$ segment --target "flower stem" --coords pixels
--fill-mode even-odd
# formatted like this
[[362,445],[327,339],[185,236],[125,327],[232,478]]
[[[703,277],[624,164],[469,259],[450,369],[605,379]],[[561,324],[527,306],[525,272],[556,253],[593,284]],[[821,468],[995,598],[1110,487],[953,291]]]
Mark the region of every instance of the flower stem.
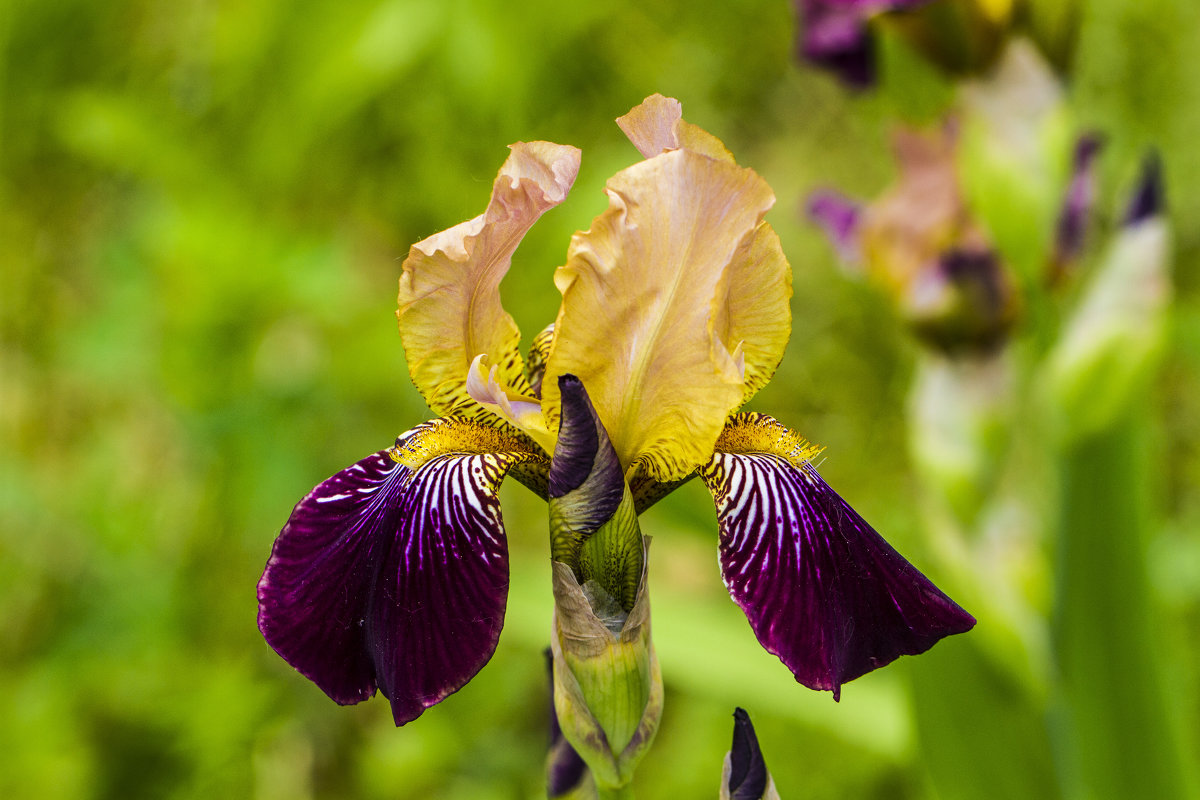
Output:
[[1057,710],[1061,730],[1060,755],[1069,798],[1105,796],[1186,797],[1186,778],[1180,766],[1184,761],[1177,724],[1165,699],[1162,669],[1168,650],[1158,630],[1146,562],[1151,486],[1156,467],[1148,455],[1149,430],[1144,416],[1147,403],[1134,402],[1111,427],[1076,444],[1065,453],[1062,465],[1063,491],[1055,635],[1063,703]]
[[620,787],[613,787],[597,786],[596,789],[597,800],[633,800],[634,796],[633,788],[631,783],[628,783]]

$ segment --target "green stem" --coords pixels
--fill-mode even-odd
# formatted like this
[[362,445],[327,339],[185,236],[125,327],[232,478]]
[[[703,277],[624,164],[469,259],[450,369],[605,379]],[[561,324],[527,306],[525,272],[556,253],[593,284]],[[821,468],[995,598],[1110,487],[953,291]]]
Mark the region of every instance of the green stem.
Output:
[[1062,515],[1060,526],[1054,638],[1061,688],[1059,761],[1066,797],[1186,797],[1182,749],[1163,691],[1162,656],[1166,650],[1155,629],[1151,587],[1147,573],[1146,546],[1150,524],[1149,496],[1156,465],[1147,456],[1149,433],[1142,405],[1135,402],[1115,423],[1103,431],[1069,447],[1062,460]]
[[620,787],[611,787],[597,786],[596,791],[598,800],[633,800],[634,794],[631,782]]

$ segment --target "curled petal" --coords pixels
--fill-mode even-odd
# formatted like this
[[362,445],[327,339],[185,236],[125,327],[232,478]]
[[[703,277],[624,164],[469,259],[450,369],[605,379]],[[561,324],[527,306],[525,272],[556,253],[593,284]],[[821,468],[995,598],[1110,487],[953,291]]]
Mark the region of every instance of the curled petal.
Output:
[[500,365],[492,365],[489,370],[484,363],[485,356],[481,354],[472,361],[466,376],[465,388],[470,398],[483,408],[530,436],[548,453],[554,449],[555,438],[545,424],[540,400],[532,394],[531,388],[524,394],[514,387],[503,385],[497,378]]
[[649,158],[671,150],[686,149],[723,161],[734,162],[733,156],[719,139],[706,131],[683,120],[681,103],[677,99],[655,94],[648,97],[638,106],[616,120],[618,125],[645,158]]
[[808,460],[816,450],[774,420],[759,414],[742,414],[732,420],[710,462],[699,473],[715,498],[720,525],[720,561],[725,582],[733,600],[742,608],[762,646],[780,658],[800,682],[812,689],[829,690],[838,700],[841,685],[902,656],[925,652],[943,637],[971,629],[976,622],[888,544],[826,484]]
[[542,457],[536,450],[495,430],[461,421],[440,420],[417,427],[398,439],[395,447],[373,454],[322,483],[297,505],[275,544],[258,588],[259,626],[267,641],[282,657],[339,703],[357,703],[373,695],[377,687],[391,702],[396,724],[406,723],[465,684],[492,657],[503,621],[508,587],[507,548],[496,490],[512,464]]
[[400,281],[398,320],[411,377],[431,408],[439,414],[475,415],[478,409],[467,393],[464,381],[472,359],[483,353],[499,370],[498,380],[522,394],[530,394],[519,348],[519,329],[500,303],[499,285],[510,266],[513,253],[527,231],[545,211],[564,201],[578,171],[581,153],[576,148],[544,142],[512,144],[510,155],[495,180],[489,205],[482,215],[414,244],[405,260]]

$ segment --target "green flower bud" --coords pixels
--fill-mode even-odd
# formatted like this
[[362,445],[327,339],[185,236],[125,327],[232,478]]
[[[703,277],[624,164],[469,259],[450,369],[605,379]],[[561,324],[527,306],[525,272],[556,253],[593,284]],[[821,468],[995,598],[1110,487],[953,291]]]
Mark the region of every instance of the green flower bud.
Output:
[[[587,763],[598,786],[614,789],[629,784],[636,766],[652,744],[661,716],[664,695],[660,668],[650,640],[649,609],[644,572],[631,610],[626,615],[614,598],[592,579],[580,585],[573,570],[562,562],[552,562],[556,610],[552,646],[554,674],[555,710],[564,736]],[[624,505],[632,511],[632,503],[627,494]]]

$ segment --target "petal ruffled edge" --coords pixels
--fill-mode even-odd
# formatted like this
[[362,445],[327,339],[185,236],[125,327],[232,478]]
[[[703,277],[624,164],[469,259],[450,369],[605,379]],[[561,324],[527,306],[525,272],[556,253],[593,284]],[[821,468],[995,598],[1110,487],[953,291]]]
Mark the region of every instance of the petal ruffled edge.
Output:
[[720,527],[720,560],[723,577],[732,598],[743,610],[763,648],[779,657],[801,683],[815,690],[829,690],[838,700],[842,684],[906,655],[923,653],[944,637],[971,629],[976,621],[899,554],[823,480],[809,460],[816,450],[799,436],[764,414],[741,414],[731,420],[710,462],[699,473],[715,498]]
[[520,241],[541,215],[564,200],[578,173],[581,155],[577,148],[546,142],[521,142],[510,146],[512,152],[496,176],[487,210],[480,216],[432,236],[412,246],[400,277],[397,316],[411,379],[435,413],[490,418],[468,395],[465,384],[471,361],[481,353],[499,370],[498,381],[523,395],[530,392],[519,347],[520,333],[513,319],[501,306],[499,287]]
[[496,492],[503,477],[515,463],[545,458],[516,438],[506,440],[507,450],[491,452],[501,432],[461,420],[436,420],[404,433],[391,449],[378,452],[325,481],[298,504],[277,540],[258,588],[260,629],[271,646],[288,662],[340,704],[358,703],[380,690],[390,700],[396,725],[404,724],[467,683],[493,655],[503,621],[508,587],[507,546]]

